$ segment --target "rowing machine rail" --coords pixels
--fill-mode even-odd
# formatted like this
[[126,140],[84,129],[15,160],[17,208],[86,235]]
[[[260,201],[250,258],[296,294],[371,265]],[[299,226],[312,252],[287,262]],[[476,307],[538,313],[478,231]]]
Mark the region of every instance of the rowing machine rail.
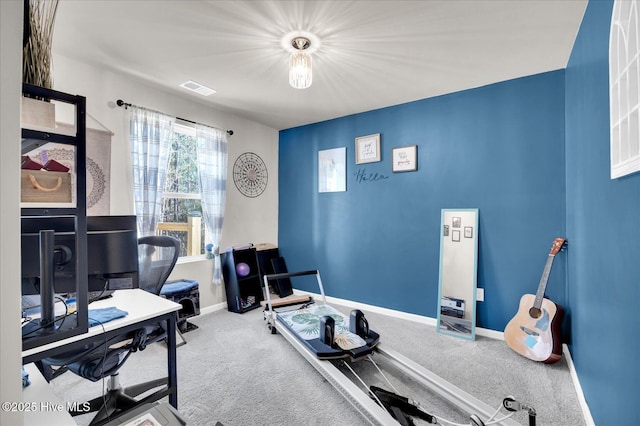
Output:
[[[309,271],[268,275],[264,275],[265,290],[269,312],[265,314],[265,319],[268,315],[268,322],[273,334],[277,330],[300,354],[354,406],[366,420],[373,425],[394,425],[398,423],[386,410],[375,402],[371,397],[355,384],[328,360],[320,360],[305,347],[293,333],[284,326],[277,326],[277,313],[272,308],[269,293],[268,281],[273,280],[308,275],[316,275],[324,305],[326,298],[318,270]],[[385,357],[397,368],[428,389],[467,413],[471,413],[488,418],[494,414],[495,409],[416,363],[396,352],[386,348],[380,342],[374,350]],[[514,420],[507,418],[499,423],[505,426],[521,426]]]

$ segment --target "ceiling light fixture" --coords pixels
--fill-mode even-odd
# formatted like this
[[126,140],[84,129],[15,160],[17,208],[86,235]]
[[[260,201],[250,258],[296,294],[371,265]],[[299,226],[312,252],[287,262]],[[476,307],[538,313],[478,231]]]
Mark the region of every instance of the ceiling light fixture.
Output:
[[289,84],[296,89],[305,89],[311,86],[312,82],[312,58],[308,50],[311,45],[311,43],[309,39],[305,37],[296,37],[291,40],[291,44],[295,50],[291,54],[289,72]]

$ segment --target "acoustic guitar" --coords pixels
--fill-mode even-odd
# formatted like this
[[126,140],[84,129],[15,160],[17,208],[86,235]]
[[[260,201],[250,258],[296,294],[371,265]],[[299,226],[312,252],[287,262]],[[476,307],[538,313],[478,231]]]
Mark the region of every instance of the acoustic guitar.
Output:
[[554,363],[561,359],[562,345],[561,332],[560,328],[564,312],[561,306],[544,297],[545,290],[550,272],[555,256],[562,248],[565,243],[565,238],[555,238],[540,281],[536,295],[526,294],[522,296],[517,313],[507,325],[504,331],[504,338],[509,347],[521,355],[535,361],[541,361],[545,363]]

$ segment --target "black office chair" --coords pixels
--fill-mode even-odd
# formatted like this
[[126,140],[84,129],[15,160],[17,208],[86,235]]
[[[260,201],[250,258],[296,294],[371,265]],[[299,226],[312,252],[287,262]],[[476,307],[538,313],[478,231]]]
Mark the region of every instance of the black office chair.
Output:
[[179,256],[180,248],[180,241],[176,238],[169,236],[157,235],[138,238],[138,258],[139,272],[138,279],[140,288],[154,294],[159,295],[162,288],[174,267]]
[[[90,410],[76,412],[70,411],[73,416],[98,411],[90,424],[101,424],[117,413],[132,408],[151,397],[149,396],[140,400],[135,399],[140,395],[155,388],[167,385],[168,381],[166,377],[124,388],[119,383],[118,372],[131,353],[145,349],[147,345],[165,339],[167,335],[163,322],[155,326],[143,327],[115,337],[106,342],[96,342],[92,347],[43,360],[45,376],[49,380],[56,377],[59,371],[69,370],[82,377],[95,382],[108,377],[107,394],[88,401]],[[180,240],[169,236],[147,236],[138,239],[139,287],[154,294],[159,295],[161,289],[174,267],[179,256]],[[59,366],[54,371],[53,366]],[[78,406],[84,408],[84,404]]]
[[[160,235],[155,235],[138,238],[138,263],[139,267],[138,280],[138,287],[159,296],[161,291],[176,263],[179,256],[180,248],[180,241],[176,238],[170,236]],[[186,344],[186,340],[179,329],[176,330],[182,341],[178,346]]]

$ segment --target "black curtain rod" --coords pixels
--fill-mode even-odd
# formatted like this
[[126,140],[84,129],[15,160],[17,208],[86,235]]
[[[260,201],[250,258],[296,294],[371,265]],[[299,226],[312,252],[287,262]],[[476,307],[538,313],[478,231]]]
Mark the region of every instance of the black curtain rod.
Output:
[[[126,108],[134,106],[138,108],[146,109],[146,110],[155,112],[163,114],[165,114],[159,111],[146,108],[137,106],[130,103],[127,103],[120,99],[119,98],[116,102],[117,106]],[[201,124],[194,121],[178,117],[176,117],[176,119],[190,123],[195,124]],[[226,130],[226,133],[230,136],[234,135],[234,130]],[[213,126],[208,126],[211,127]]]

